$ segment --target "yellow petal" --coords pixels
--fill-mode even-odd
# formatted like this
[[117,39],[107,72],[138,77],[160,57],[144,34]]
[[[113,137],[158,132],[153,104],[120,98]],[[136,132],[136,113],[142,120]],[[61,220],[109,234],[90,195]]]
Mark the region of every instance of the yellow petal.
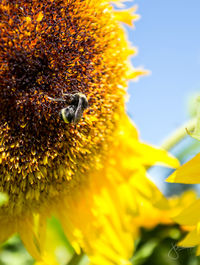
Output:
[[52,257],[51,253],[44,253],[42,257],[42,260],[41,261],[37,261],[33,264],[36,265],[59,265],[59,263],[55,261]]
[[179,166],[179,161],[168,153],[167,151],[160,149],[138,142],[138,150],[140,150],[143,162],[146,166],[158,164],[156,165],[163,165],[175,168]]
[[198,154],[192,159],[188,162],[179,168],[169,177],[168,177],[166,181],[169,182],[177,183],[194,184],[200,183],[200,154]]
[[200,255],[200,245],[198,245],[196,253],[197,257],[198,256]]
[[40,261],[42,260],[42,256],[41,247],[39,239],[34,230],[34,224],[33,217],[31,216],[26,216],[28,217],[24,217],[23,220],[19,221],[19,226],[18,230],[22,241],[23,241],[24,245],[29,252],[36,260]]
[[200,220],[200,211],[199,213],[200,205],[200,200],[197,200],[185,209],[177,216],[173,219],[177,222],[183,225],[196,225]]
[[136,80],[137,82],[138,78],[139,77],[143,75],[149,75],[150,73],[150,71],[142,69],[130,69],[127,74],[127,78],[130,79]]
[[16,220],[14,220],[15,222],[14,224],[12,218],[10,218],[6,216],[2,215],[4,216],[1,216],[0,221],[0,226],[1,230],[0,235],[0,243],[1,243],[8,239],[12,234],[16,232],[16,225],[15,227]]
[[193,247],[199,244],[200,244],[200,235],[197,231],[197,229],[196,229],[192,231],[183,239],[183,240],[178,243],[178,246],[187,247]]
[[137,14],[132,14],[137,10],[137,6],[135,6],[131,8],[126,10],[122,10],[116,11],[114,12],[115,16],[115,18],[119,21],[123,22],[129,25],[129,26],[133,26],[133,20],[137,20],[141,17]]

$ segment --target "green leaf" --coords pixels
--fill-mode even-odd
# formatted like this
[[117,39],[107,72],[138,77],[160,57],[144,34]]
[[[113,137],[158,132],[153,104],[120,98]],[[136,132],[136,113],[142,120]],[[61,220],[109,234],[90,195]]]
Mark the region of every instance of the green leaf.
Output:
[[131,260],[132,264],[136,265],[140,265],[144,263],[145,259],[146,259],[152,254],[154,250],[158,245],[160,241],[158,238],[153,238],[155,239],[150,240],[144,245],[142,247],[139,251],[137,251]]
[[199,140],[200,142],[200,97],[197,97],[197,102],[196,100],[197,104],[197,109],[196,111],[197,115],[197,119],[195,128],[193,132],[190,132],[186,129],[189,135],[193,137],[193,138]]

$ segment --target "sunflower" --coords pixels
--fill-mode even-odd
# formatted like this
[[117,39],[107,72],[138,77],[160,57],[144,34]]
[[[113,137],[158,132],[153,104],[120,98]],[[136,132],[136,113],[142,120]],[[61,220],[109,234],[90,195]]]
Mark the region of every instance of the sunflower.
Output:
[[18,232],[26,248],[36,260],[50,264],[45,258],[45,243],[46,219],[54,214],[59,219],[67,236],[77,253],[82,249],[89,255],[92,264],[127,264],[134,250],[134,237],[136,233],[133,220],[139,214],[144,200],[155,202],[162,200],[162,196],[155,186],[147,179],[145,167],[159,162],[177,167],[177,161],[170,157],[165,151],[159,150],[139,142],[136,129],[127,116],[125,110],[125,101],[127,82],[130,78],[134,78],[146,72],[132,68],[129,57],[136,52],[127,42],[124,31],[119,21],[129,23],[138,16],[132,13],[134,9],[115,12],[112,6],[105,0],[2,0],[0,4],[1,19],[0,58],[1,63],[0,70],[1,87],[0,94],[0,191],[8,194],[10,200],[0,208],[0,241],[4,241],[14,233]]

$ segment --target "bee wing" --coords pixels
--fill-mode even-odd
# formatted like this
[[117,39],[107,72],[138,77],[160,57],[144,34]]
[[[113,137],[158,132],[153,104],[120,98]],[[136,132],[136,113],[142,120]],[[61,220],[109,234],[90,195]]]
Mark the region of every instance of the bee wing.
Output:
[[48,100],[49,99],[52,101],[58,101],[65,102],[65,100],[61,98],[53,98],[48,96]]

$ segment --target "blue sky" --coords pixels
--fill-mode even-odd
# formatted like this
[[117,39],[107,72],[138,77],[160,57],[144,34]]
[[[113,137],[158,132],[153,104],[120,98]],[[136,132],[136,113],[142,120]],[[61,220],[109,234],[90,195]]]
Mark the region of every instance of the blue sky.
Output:
[[131,82],[129,85],[130,100],[127,104],[127,111],[137,125],[142,139],[154,144],[160,144],[164,138],[189,118],[188,109],[188,101],[190,96],[196,93],[200,92],[200,36],[199,32],[200,28],[200,0],[192,0],[188,1],[184,0],[136,0],[130,3],[139,5],[138,13],[142,16],[140,20],[136,22],[136,29],[128,29],[129,38],[134,45],[139,49],[138,55],[132,59],[134,66],[143,66],[153,72],[150,76],[141,78],[138,82]]

